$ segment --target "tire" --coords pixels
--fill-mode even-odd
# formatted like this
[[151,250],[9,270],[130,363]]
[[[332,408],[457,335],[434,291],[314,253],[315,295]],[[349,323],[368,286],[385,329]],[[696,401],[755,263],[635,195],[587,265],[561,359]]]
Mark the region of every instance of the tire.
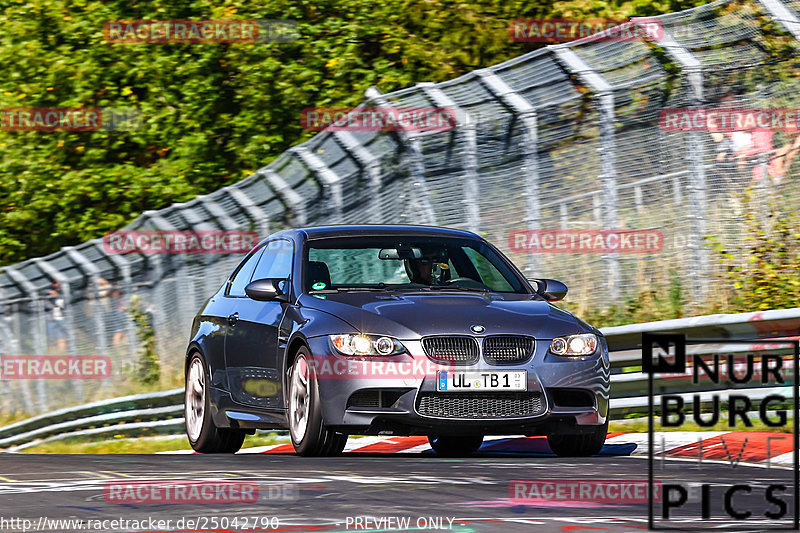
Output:
[[473,435],[464,437],[444,436],[428,436],[429,442],[433,450],[439,455],[445,457],[467,457],[473,454],[481,447],[483,440],[483,435]]
[[551,449],[557,456],[564,457],[587,457],[595,455],[599,453],[603,447],[606,437],[608,429],[608,419],[605,424],[598,426],[593,432],[582,434],[550,435],[547,436],[548,443]]
[[184,405],[186,433],[191,446],[196,451],[202,453],[235,453],[240,449],[244,441],[246,434],[244,430],[228,428],[217,428],[214,424],[211,416],[210,401],[207,386],[209,382],[204,359],[199,353],[194,353],[191,359],[186,372]]
[[289,407],[288,411],[289,427],[292,443],[297,454],[301,456],[336,456],[342,453],[349,435],[332,431],[326,427],[323,419],[320,395],[316,375],[307,363],[311,357],[306,347],[300,347],[295,355],[294,361],[289,371]]
[[348,440],[348,435],[346,434],[335,432],[329,432],[329,438],[326,442],[326,448],[323,454],[326,456],[339,456],[343,451]]

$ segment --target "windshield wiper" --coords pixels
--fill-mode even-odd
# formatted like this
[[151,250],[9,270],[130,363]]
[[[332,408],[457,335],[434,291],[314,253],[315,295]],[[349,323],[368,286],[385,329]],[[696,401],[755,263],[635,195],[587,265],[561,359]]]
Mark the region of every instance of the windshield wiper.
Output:
[[488,292],[491,290],[487,288],[474,288],[459,286],[455,286],[451,285],[449,286],[443,285],[441,286],[437,285],[430,286],[430,290],[455,290],[460,291],[483,292]]
[[366,291],[386,291],[385,284],[381,284],[376,287],[334,287],[323,289],[310,291],[311,295],[312,294],[322,293],[320,294],[343,292]]
[[427,286],[413,287],[407,287],[388,289],[386,290],[397,291],[426,291],[449,290],[461,291],[480,292],[490,292],[490,289],[482,288],[471,288],[459,286],[431,285],[425,285]]

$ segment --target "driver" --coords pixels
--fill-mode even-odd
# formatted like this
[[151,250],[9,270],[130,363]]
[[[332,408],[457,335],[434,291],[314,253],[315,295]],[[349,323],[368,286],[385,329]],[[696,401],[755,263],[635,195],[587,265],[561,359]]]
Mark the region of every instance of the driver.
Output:
[[433,258],[429,255],[416,259],[408,259],[405,261],[406,271],[412,284],[415,283],[427,285],[432,285],[434,281],[433,278]]
[[[430,285],[439,284],[439,276],[435,275],[435,270],[439,270],[441,275],[441,270],[443,262],[439,262],[437,255],[442,255],[432,252],[426,252],[419,259],[411,258],[405,260],[405,267],[411,283]],[[437,264],[441,268],[434,269]]]

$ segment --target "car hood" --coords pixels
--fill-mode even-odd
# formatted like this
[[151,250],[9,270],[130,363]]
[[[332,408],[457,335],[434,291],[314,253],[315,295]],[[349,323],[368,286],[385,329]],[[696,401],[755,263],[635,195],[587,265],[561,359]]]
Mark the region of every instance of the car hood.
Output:
[[415,339],[426,335],[443,334],[461,335],[474,333],[469,330],[472,325],[480,325],[485,328],[484,335],[501,334],[522,334],[544,339],[575,333],[598,331],[569,313],[528,294],[468,293],[410,293],[352,292],[325,294],[324,298],[303,294],[299,300],[301,306],[329,313],[345,321],[361,332],[387,335],[402,339]]

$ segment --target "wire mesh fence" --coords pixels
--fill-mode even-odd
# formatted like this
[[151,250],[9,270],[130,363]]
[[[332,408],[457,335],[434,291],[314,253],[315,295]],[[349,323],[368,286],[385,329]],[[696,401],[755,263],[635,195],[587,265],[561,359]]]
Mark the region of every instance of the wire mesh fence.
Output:
[[[436,225],[475,231],[496,244],[529,276],[560,278],[570,282],[570,299],[582,308],[609,306],[652,287],[666,287],[673,277],[687,287],[686,297],[709,296],[722,288],[711,281],[716,265],[705,242],[711,235],[734,254],[745,255],[747,198],[782,211],[793,209],[799,198],[797,152],[800,136],[796,131],[777,132],[754,142],[755,133],[668,132],[658,123],[664,108],[798,108],[800,3],[764,0],[758,1],[720,1],[683,12],[657,17],[665,30],[660,41],[609,42],[590,39],[543,48],[510,61],[439,84],[424,84],[385,95],[371,88],[363,106],[444,107],[454,110],[457,124],[449,131],[323,131],[238,183],[185,203],[142,214],[126,230],[253,230],[263,237],[279,229],[306,225],[402,223]],[[1,269],[0,278],[0,354],[103,354],[112,358],[113,376],[106,380],[0,380],[4,411],[36,413],[112,395],[132,379],[141,339],[130,314],[132,296],[142,306],[154,332],[164,372],[181,372],[191,320],[205,298],[218,288],[242,257],[234,254],[151,255],[110,253],[99,239]],[[658,230],[663,237],[660,248],[649,253],[533,253],[521,231],[550,230]]]

